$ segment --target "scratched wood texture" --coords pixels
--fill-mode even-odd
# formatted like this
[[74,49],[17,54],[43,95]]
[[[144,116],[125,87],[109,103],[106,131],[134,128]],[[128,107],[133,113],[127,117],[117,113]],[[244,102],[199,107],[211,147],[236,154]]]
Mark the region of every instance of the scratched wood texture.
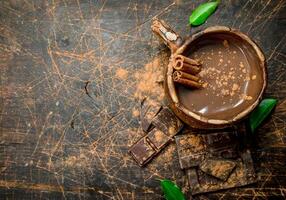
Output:
[[0,0],[0,71],[1,75],[0,152],[0,199],[163,199],[157,178],[168,178],[177,182],[189,196],[187,182],[183,172],[179,168],[178,159],[174,143],[169,146],[145,168],[138,167],[127,153],[128,147],[142,135],[139,131],[139,100],[135,96],[139,80],[132,75],[139,71],[144,73],[145,66],[155,61],[166,64],[169,50],[149,31],[152,18],[157,17],[166,21],[184,37],[196,31],[211,25],[225,25],[239,29],[248,34],[261,46],[267,58],[269,77],[269,83],[265,96],[278,98],[279,102],[275,112],[253,138],[252,153],[259,182],[250,186],[199,196],[195,199],[266,199],[270,198],[283,199],[286,194],[286,75],[285,60],[286,2],[282,0],[237,0],[223,1],[218,10],[203,26],[190,30],[188,19],[191,10],[204,1],[132,0],[97,0]]

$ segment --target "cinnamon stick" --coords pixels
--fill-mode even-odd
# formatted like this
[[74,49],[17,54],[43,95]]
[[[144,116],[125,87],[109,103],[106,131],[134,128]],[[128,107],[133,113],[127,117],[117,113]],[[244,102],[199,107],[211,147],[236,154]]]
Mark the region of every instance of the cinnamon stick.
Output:
[[173,75],[173,81],[183,85],[190,88],[201,88],[202,86],[201,84],[195,81],[184,78],[177,76],[174,72]]
[[196,82],[199,81],[199,77],[186,73],[182,71],[175,71],[173,75],[173,76],[178,77],[175,79],[182,78],[183,78],[191,80]]
[[177,59],[179,60],[176,60],[174,65],[173,66],[175,70],[180,71],[181,71],[193,74],[198,74],[200,72],[200,68],[197,66],[193,65],[183,62],[183,60],[181,59]]
[[183,62],[191,65],[201,66],[201,64],[199,60],[192,59],[185,56],[180,55],[176,55],[175,58],[175,60],[183,60]]

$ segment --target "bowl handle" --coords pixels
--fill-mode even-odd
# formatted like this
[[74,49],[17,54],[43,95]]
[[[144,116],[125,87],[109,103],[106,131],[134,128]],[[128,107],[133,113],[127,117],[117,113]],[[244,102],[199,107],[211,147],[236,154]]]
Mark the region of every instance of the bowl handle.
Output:
[[176,32],[172,30],[168,24],[167,24],[162,20],[155,19],[152,23],[152,25],[151,27],[153,32],[157,34],[164,42],[169,48],[172,52],[174,52],[183,44],[183,40],[182,39]]

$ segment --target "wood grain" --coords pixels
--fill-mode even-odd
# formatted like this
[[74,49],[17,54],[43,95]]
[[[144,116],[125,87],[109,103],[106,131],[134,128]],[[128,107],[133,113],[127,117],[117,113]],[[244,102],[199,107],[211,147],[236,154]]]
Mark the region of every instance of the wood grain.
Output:
[[[174,143],[171,144],[145,168],[140,169],[128,154],[128,147],[140,137],[138,111],[140,107],[140,98],[145,95],[160,96],[162,87],[157,79],[147,77],[167,65],[169,50],[151,33],[151,21],[156,17],[167,22],[184,37],[199,30],[212,25],[224,25],[239,29],[248,34],[261,46],[267,57],[269,77],[269,83],[265,97],[276,97],[280,101],[275,112],[259,130],[254,137],[251,150],[260,181],[254,185],[196,197],[198,199],[266,199],[272,197],[285,198],[286,188],[285,168],[286,152],[286,69],[285,0],[222,1],[216,12],[202,27],[189,29],[188,20],[191,10],[204,1],[137,0],[133,1],[102,0],[98,1],[88,0],[28,0],[2,0],[0,4],[0,109],[0,199],[9,199],[161,199],[162,196],[157,178],[167,178],[176,181],[189,196],[186,177],[180,169]],[[148,88],[158,88],[157,93]]]

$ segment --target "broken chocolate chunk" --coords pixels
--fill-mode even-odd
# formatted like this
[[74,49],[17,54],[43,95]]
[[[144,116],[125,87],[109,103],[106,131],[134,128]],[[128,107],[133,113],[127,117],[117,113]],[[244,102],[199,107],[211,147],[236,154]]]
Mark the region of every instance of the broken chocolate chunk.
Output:
[[156,152],[148,142],[145,136],[139,140],[132,146],[131,147],[129,151],[137,163],[141,166],[142,166],[149,161]]
[[197,132],[191,131],[184,135],[176,136],[176,141],[179,158],[180,165],[183,170],[187,168],[197,166],[205,159],[206,155],[209,157],[229,159],[234,159],[238,158],[238,150],[237,145],[239,140],[236,136],[236,132],[228,132],[224,131],[215,133],[213,132],[205,134],[197,134],[203,131]]
[[205,185],[209,186],[214,185],[216,185],[223,181],[221,181],[216,178],[215,178],[212,176],[204,172],[198,168],[197,167],[196,171],[198,179],[199,185],[203,186]]
[[193,189],[197,190],[199,188],[194,188],[197,187],[201,184],[199,182],[197,173],[196,168],[192,167],[194,168],[190,168],[186,171],[188,180],[191,187],[191,189]]
[[160,130],[156,128],[152,129],[147,135],[147,139],[151,142],[150,143],[154,145],[154,147],[158,150],[162,149],[170,140],[170,139],[171,138],[166,135]]
[[155,127],[148,133],[148,134],[140,139],[132,146],[131,147],[129,151],[137,163],[141,166],[145,165],[146,164],[162,150],[172,139],[172,138],[163,133],[163,132]]
[[[247,167],[243,164],[243,160],[239,159],[237,159],[237,165],[226,181],[223,181],[212,176],[211,176],[197,168],[191,168],[187,169],[187,173],[190,185],[190,190],[191,188],[192,195],[204,193],[217,191],[219,190],[231,188],[238,187],[254,183],[256,181],[255,176],[255,174],[252,174],[254,178],[250,178],[247,174]],[[197,181],[192,180],[196,177],[194,176],[195,172],[197,176]]]
[[132,146],[131,147],[129,151],[137,163],[141,166],[145,165],[146,164],[162,150],[172,139],[172,138],[163,133],[163,132],[155,127],[145,136],[140,139]]
[[153,125],[162,131],[167,135],[170,137],[172,137],[176,135],[183,127],[183,124],[175,115],[169,108],[165,107],[153,118],[152,123]]
[[[156,155],[171,141],[173,136],[179,132],[183,128],[183,123],[167,108],[163,108],[160,112],[161,106],[151,101],[145,105],[145,100],[142,105],[142,110],[141,114],[145,117],[141,117],[142,128],[147,132],[150,128],[151,124],[148,122],[154,122],[152,130],[145,136],[138,141],[131,147],[129,151],[139,165],[142,166],[146,164],[149,161]],[[147,104],[150,108],[146,108]]]
[[211,192],[229,188],[237,187],[247,185],[255,182],[256,180],[255,172],[253,167],[253,163],[250,152],[243,143],[245,140],[246,135],[238,129],[232,129],[228,130],[219,130],[208,132],[200,130],[190,130],[183,135],[175,136],[176,144],[178,152],[180,165],[182,169],[186,169],[192,195],[203,193]]
[[140,114],[141,126],[143,130],[143,131],[148,132],[150,129],[152,124],[152,120],[158,113],[162,107],[159,103],[154,100],[147,98],[143,100],[141,104],[141,110]]
[[[226,181],[221,180],[217,178],[206,173],[198,168],[191,168],[187,169],[187,174],[189,181],[191,191],[192,195],[203,193],[212,192],[230,188],[238,187],[250,184],[256,182],[255,173],[253,169],[253,164],[249,150],[239,153],[239,158],[235,160],[236,166],[232,171]],[[193,180],[196,178],[196,181]]]
[[232,171],[236,165],[237,164],[233,161],[220,159],[206,159],[201,163],[200,164],[200,169],[204,172],[215,177],[224,181],[226,181]]
[[228,130],[226,131],[222,131],[214,133],[204,135],[205,140],[207,147],[208,145],[208,150],[211,155],[215,157],[219,157],[227,159],[234,159],[238,157],[238,153],[237,148],[238,150],[238,144],[240,140],[240,139],[237,135],[237,134],[236,130]]
[[190,167],[198,166],[205,157],[207,151],[205,143],[203,136],[199,135],[191,134],[187,134],[185,135],[176,136],[175,138],[179,159],[180,166],[182,169],[186,169]]
[[248,150],[241,152],[241,158],[242,156],[243,163],[246,169],[246,174],[247,178],[251,180],[255,180],[255,172],[253,164],[253,161],[251,156],[251,152]]

